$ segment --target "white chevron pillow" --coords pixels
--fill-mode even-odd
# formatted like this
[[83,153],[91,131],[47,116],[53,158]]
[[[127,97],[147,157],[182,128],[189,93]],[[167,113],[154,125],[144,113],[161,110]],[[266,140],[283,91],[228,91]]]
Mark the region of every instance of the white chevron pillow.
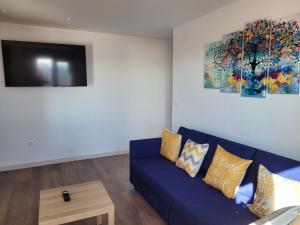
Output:
[[204,158],[208,150],[209,146],[209,144],[199,144],[189,139],[184,146],[181,155],[177,161],[176,166],[185,170],[191,177],[195,177],[199,171],[202,164]]

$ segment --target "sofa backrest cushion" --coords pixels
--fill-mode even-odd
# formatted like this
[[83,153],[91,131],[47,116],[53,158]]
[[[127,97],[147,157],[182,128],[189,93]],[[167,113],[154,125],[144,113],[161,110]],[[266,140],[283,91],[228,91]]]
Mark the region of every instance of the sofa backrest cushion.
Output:
[[257,150],[255,154],[254,159],[252,164],[249,168],[248,175],[243,184],[240,188],[239,192],[240,192],[249,196],[253,199],[256,190],[257,184],[257,177],[258,173],[259,165],[262,164],[269,170],[273,173],[277,174],[284,177],[295,180],[300,181],[300,162],[298,161],[287,158],[271,153],[260,150]]
[[195,142],[199,144],[204,144],[206,140],[207,134],[203,133],[199,131],[194,130],[183,127],[180,127],[178,131],[178,134],[181,134],[182,136],[181,150],[182,150],[187,140],[190,139]]
[[206,143],[210,144],[209,145],[209,149],[206,155],[204,160],[200,171],[202,175],[205,175],[211,163],[215,153],[217,146],[218,145],[222,146],[225,150],[231,153],[244,159],[253,159],[256,151],[256,149],[251,147],[234,142],[214,136],[210,135],[207,135]]

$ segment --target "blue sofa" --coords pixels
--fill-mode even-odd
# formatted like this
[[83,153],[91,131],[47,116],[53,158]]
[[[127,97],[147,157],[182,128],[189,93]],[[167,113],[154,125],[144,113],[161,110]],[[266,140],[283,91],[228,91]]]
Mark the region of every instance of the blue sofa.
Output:
[[[130,141],[130,181],[138,192],[144,196],[144,197],[166,222],[169,225],[246,225],[258,219],[257,217],[248,210],[247,204],[251,202],[255,193],[258,169],[259,164],[263,164],[271,171],[285,177],[300,181],[300,162],[263,151],[214,136],[197,131],[181,127],[178,132],[182,137],[182,148],[188,138],[198,143],[209,143],[210,147],[201,167],[200,171],[196,177],[192,178],[184,171],[180,169],[173,163],[160,156],[160,152],[161,138],[138,140]],[[214,155],[215,150],[218,143],[229,152],[246,159],[252,159],[253,161],[246,174],[237,194],[236,199],[228,199],[219,191],[204,183],[202,180],[206,173]]]

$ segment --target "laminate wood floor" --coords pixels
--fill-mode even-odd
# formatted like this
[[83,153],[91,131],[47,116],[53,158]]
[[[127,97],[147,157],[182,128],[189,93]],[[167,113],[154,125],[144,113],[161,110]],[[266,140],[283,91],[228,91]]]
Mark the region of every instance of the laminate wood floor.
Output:
[[[115,205],[116,211],[115,219],[117,225],[166,225],[163,221],[139,193],[135,191],[129,180],[129,159],[128,155],[115,156],[77,161],[24,169],[5,172],[0,172],[0,225],[38,225],[39,193],[40,189],[44,189],[61,186],[97,180],[101,180]],[[95,218],[84,220],[67,224],[69,225],[96,225]],[[103,225],[107,225],[107,218],[104,218]]]

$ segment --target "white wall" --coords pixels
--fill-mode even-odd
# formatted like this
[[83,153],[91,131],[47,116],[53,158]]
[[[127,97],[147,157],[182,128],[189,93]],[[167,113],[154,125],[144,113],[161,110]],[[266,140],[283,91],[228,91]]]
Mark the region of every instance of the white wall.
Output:
[[[0,23],[0,39],[83,44],[87,45],[88,81],[88,87],[50,88],[5,88],[4,81],[2,54],[0,57],[0,167],[56,159],[115,152],[128,149],[129,139],[159,136],[163,127],[171,127],[171,88],[172,66],[172,42],[167,40],[152,39],[60,29]],[[35,141],[33,147],[27,142],[31,139]]]
[[174,131],[180,126],[186,126],[197,129],[229,139],[263,149],[272,152],[300,160],[300,96],[286,95],[269,95],[264,99],[248,98],[242,97],[238,94],[221,94],[218,90],[206,89],[203,88],[203,66],[204,44],[221,39],[221,35],[235,31],[242,30],[245,23],[261,18],[275,18],[284,17],[300,13],[300,7],[299,0],[242,0],[233,4],[183,25],[174,29],[173,50],[173,97],[172,124]]

